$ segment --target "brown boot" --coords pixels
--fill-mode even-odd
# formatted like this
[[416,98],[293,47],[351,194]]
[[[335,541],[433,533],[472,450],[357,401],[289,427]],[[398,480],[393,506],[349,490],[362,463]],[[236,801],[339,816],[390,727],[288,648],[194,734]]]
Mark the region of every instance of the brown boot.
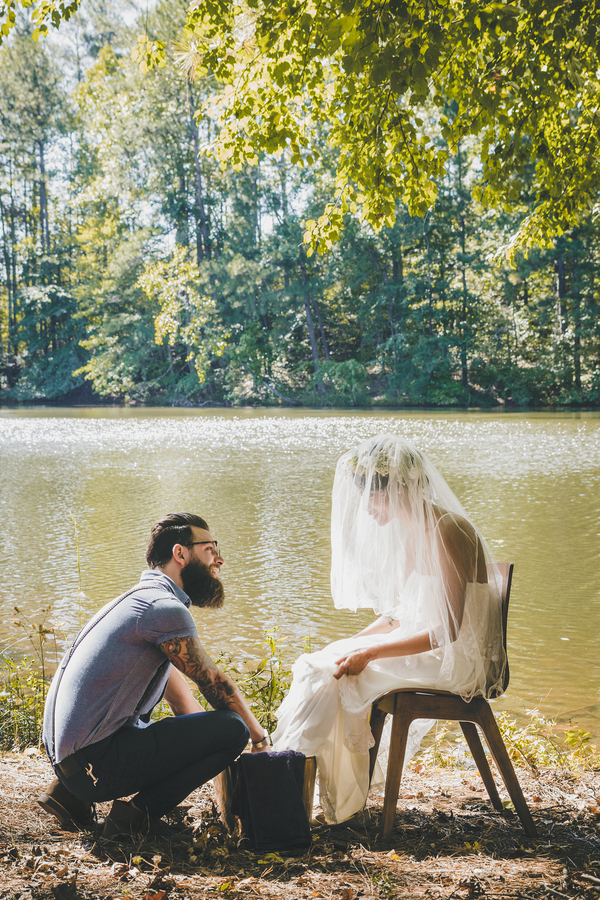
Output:
[[66,789],[56,777],[37,800],[38,804],[47,812],[54,816],[59,822],[63,829],[69,831],[81,831],[94,830],[97,824],[95,816],[94,803],[78,799]]
[[138,809],[130,802],[115,799],[109,814],[105,820],[102,836],[108,840],[115,840],[130,839],[134,836],[146,837],[150,835],[167,838],[172,840],[178,837],[161,819],[150,819],[146,811]]

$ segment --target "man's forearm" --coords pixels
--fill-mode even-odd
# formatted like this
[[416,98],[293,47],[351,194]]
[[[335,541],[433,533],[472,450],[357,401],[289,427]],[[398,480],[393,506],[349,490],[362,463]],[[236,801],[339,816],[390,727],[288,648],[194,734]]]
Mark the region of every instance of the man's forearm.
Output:
[[172,666],[168,683],[164,698],[171,708],[174,715],[179,716],[202,712],[202,708],[198,701],[191,691],[188,683],[180,671],[176,667]]
[[172,638],[159,645],[161,650],[178,670],[195,682],[203,695],[214,709],[228,709],[239,714],[249,727],[252,741],[260,741],[265,731],[251,712],[247,703],[233,681],[215,665],[202,646],[197,638]]
[[[234,689],[233,694],[229,697],[228,708],[239,715],[249,727],[251,734],[251,740],[255,743],[261,741],[265,734],[265,730],[252,713],[245,699],[235,684],[231,682]],[[209,702],[211,702],[209,698],[205,693]]]

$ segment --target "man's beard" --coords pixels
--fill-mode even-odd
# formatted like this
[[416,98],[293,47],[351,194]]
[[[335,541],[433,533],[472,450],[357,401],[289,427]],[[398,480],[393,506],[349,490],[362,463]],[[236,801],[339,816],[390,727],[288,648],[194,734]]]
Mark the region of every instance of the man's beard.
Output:
[[198,560],[192,560],[182,569],[180,574],[184,590],[191,600],[192,605],[205,608],[219,608],[223,605],[224,597],[224,588],[220,580],[211,574],[210,567]]

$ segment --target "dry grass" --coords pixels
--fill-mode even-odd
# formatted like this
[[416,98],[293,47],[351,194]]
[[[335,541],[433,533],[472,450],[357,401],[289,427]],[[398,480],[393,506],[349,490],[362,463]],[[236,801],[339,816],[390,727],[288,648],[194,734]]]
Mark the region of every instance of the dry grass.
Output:
[[521,769],[518,774],[541,834],[535,842],[526,837],[514,812],[494,813],[477,773],[470,770],[422,768],[405,775],[392,841],[382,844],[376,831],[382,803],[376,799],[371,806],[372,824],[368,829],[330,828],[315,831],[311,852],[298,856],[260,855],[240,848],[226,835],[216,816],[208,786],[190,796],[181,843],[150,840],[137,846],[108,844],[88,834],[74,835],[61,831],[34,801],[53,773],[43,755],[33,750],[0,756],[0,900],[132,900],[189,900],[208,897],[261,898],[268,900],[357,900],[361,898],[457,898],[600,898],[600,774],[589,772],[576,777],[570,773],[546,770],[535,777]]

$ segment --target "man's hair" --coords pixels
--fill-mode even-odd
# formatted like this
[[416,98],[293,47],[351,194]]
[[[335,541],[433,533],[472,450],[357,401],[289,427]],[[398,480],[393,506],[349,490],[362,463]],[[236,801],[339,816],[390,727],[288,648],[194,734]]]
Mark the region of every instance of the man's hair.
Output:
[[161,518],[152,528],[146,552],[146,561],[149,568],[156,568],[167,564],[172,557],[174,544],[188,545],[192,540],[192,527],[200,528],[208,531],[208,524],[204,519],[197,515],[189,513],[172,513]]

